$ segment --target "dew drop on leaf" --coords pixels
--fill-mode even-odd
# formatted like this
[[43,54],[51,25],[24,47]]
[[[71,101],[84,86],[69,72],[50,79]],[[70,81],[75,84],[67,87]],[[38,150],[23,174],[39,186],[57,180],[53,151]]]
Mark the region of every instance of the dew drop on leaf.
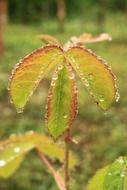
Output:
[[17,108],[17,113],[23,113],[23,108],[19,108],[18,110]]
[[84,75],[83,73],[80,73],[80,74],[81,79]]
[[72,74],[68,77],[72,80],[75,78],[75,74],[74,73],[70,73]]
[[72,70],[72,67],[70,65],[67,67],[69,72],[73,71]]
[[88,74],[88,79],[91,81],[93,81],[94,77],[95,76],[91,73]]
[[55,80],[59,79],[58,78],[57,74],[56,76],[55,74],[52,79]]
[[33,91],[32,90],[29,96],[30,98],[33,94]]
[[55,86],[55,81],[53,79],[51,82],[51,86]]
[[120,98],[120,95],[117,91],[115,97],[116,102],[118,102]]
[[76,87],[74,90],[75,95],[76,94],[78,93],[78,89]]
[[124,174],[123,173],[119,176],[124,177]]
[[88,87],[89,87],[89,82],[83,77],[82,76],[82,81],[83,81],[85,86]]
[[67,114],[66,115],[65,113],[64,118],[67,118]]
[[15,150],[13,151],[17,153],[20,152],[20,148],[18,147],[16,147],[12,150]]
[[89,83],[86,79],[85,82],[86,87],[89,87]]
[[102,102],[104,102],[104,98],[103,95],[100,95],[99,97],[99,101]]
[[6,161],[4,160],[0,160],[0,167],[5,166],[6,165]]
[[104,99],[102,98],[101,97],[100,102],[104,102]]
[[13,102],[13,100],[11,98],[10,101],[11,105]]
[[62,70],[63,69],[63,65],[62,64],[58,66],[58,70]]

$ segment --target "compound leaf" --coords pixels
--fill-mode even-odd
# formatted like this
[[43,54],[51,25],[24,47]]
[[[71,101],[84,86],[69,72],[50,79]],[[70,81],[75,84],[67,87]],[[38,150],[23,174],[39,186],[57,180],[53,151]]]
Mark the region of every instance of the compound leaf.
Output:
[[24,157],[25,153],[26,153],[32,149],[33,148],[33,144],[29,143],[20,142],[18,143],[13,143],[15,144],[10,143],[5,149],[4,147],[2,151],[0,151],[0,177],[8,178],[9,177],[17,170],[21,163]]
[[67,52],[67,56],[69,61],[73,67],[75,69],[81,80],[86,87],[88,91],[94,98],[94,99],[99,106],[104,110],[107,110],[114,101],[116,97],[116,101],[119,98],[115,83],[115,78],[110,68],[106,65],[104,61],[95,55],[90,51],[84,48],[80,47],[71,47]]
[[91,179],[88,185],[87,190],[103,190],[103,187],[104,179],[108,171],[109,167],[110,166],[107,166],[103,168],[99,170],[98,170],[94,177]]
[[[44,154],[45,155],[60,160],[62,163],[64,159],[64,149],[63,145],[55,143],[54,143],[52,139],[44,135],[41,135],[37,133],[33,133],[29,132],[24,135],[20,135],[10,136],[10,138],[6,140],[0,142],[0,177],[8,178],[9,177],[17,170],[23,160],[26,153],[33,149],[36,149]],[[70,163],[70,169],[74,167],[77,162],[77,160],[74,154],[70,151],[70,155],[69,159]]]
[[16,107],[19,112],[22,112],[22,110],[28,100],[38,85],[38,84],[42,78],[44,78],[48,71],[54,67],[57,63],[59,63],[63,56],[62,49],[57,46],[50,45],[52,46],[46,46],[39,49],[38,49],[32,53],[23,58],[16,66],[14,72],[13,70],[12,75],[10,79],[9,87],[12,101],[13,101]]
[[[62,65],[59,65],[57,70],[56,70],[52,79],[51,84],[48,95],[47,105],[46,116],[46,124],[48,128],[50,133],[55,139],[59,137],[63,132],[71,126],[74,119],[76,115],[77,109],[77,93],[75,81],[75,76],[73,72],[70,73],[65,66],[65,65],[60,64]],[[69,66],[70,65],[66,66],[69,67]]]
[[89,184],[87,190],[120,190],[127,190],[127,157],[121,157],[111,164],[107,166],[102,169],[100,169],[92,179]]
[[[24,137],[23,135],[23,140],[27,142],[30,142],[36,144],[36,146],[40,152],[42,152],[46,155],[50,157],[52,157],[59,160],[59,161],[64,162],[64,144],[60,142],[61,143],[58,143],[54,142],[51,138],[41,134],[41,135],[37,133],[32,133],[34,134],[27,133]],[[74,154],[70,151],[70,155],[69,153],[70,159],[69,157],[70,161],[70,168],[72,168],[76,165],[77,161],[77,160]]]

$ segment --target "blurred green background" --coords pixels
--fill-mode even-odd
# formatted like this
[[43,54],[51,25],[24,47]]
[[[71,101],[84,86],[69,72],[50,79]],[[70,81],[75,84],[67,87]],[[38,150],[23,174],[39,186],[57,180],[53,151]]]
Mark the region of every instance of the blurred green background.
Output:
[[[113,42],[102,42],[94,44],[85,44],[90,48],[98,55],[107,60],[118,79],[117,81],[121,97],[119,102],[114,104],[107,113],[102,112],[95,104],[78,80],[79,94],[79,110],[78,115],[73,126],[73,136],[79,139],[79,144],[71,146],[79,159],[79,164],[72,173],[72,190],[85,190],[89,179],[95,172],[99,168],[111,162],[121,155],[127,155],[127,0],[72,0],[9,0],[0,0],[0,81],[0,139],[4,139],[12,133],[20,134],[30,130],[47,133],[47,130],[44,125],[44,115],[46,99],[46,95],[50,84],[50,77],[42,81],[26,107],[25,111],[21,114],[17,114],[15,108],[10,102],[7,87],[9,75],[14,66],[21,58],[35,49],[43,45],[36,37],[39,34],[44,33],[54,35],[64,44],[69,37],[73,35],[79,35],[85,32],[97,35],[103,32],[109,33],[113,37]],[[0,179],[0,190],[56,190],[57,188],[51,175],[36,157],[34,151],[27,157],[20,168],[10,179],[6,180]]]

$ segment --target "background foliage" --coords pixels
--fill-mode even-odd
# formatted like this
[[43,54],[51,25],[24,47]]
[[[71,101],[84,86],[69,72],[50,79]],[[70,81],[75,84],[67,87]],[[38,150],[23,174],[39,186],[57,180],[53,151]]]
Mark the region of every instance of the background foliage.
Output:
[[[57,8],[55,0],[46,1],[21,0],[9,0],[9,22],[4,33],[5,52],[3,56],[0,57],[0,111],[0,138],[3,139],[11,133],[22,133],[32,129],[41,132],[47,132],[44,126],[44,112],[47,90],[49,86],[49,78],[42,82],[26,108],[23,114],[17,114],[15,109],[10,103],[7,88],[8,78],[13,67],[18,60],[25,55],[35,49],[41,46],[43,44],[36,38],[36,34],[45,33],[53,34],[57,37],[64,43],[71,35],[79,35],[84,32],[96,34],[102,31],[110,33],[113,38],[113,42],[104,42],[96,44],[86,45],[91,48],[99,55],[107,60],[112,67],[118,79],[118,84],[121,97],[119,103],[113,105],[111,109],[104,113],[94,104],[82,86],[79,81],[80,90],[79,99],[79,111],[78,116],[73,127],[73,135],[79,140],[79,144],[71,147],[77,153],[80,163],[72,174],[72,189],[75,190],[85,189],[88,179],[95,173],[96,169],[110,163],[120,155],[127,155],[127,88],[126,84],[127,76],[127,63],[126,65],[127,55],[127,3],[125,0],[95,1],[91,0],[87,1],[83,0],[72,0],[66,1],[66,21],[64,26],[65,30],[61,35],[58,29],[58,24],[56,10]],[[19,171],[11,178],[7,180],[0,180],[0,186],[2,190],[11,190],[15,189],[20,190],[35,190],[56,189],[55,183],[52,177],[36,157],[33,151],[26,159]],[[47,15],[45,15],[45,2],[49,5],[49,11]],[[101,20],[99,15],[101,15]]]

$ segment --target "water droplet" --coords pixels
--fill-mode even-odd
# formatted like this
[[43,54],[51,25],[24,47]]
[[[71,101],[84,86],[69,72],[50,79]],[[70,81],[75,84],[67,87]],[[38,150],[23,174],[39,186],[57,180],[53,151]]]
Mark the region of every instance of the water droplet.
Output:
[[13,102],[13,100],[11,98],[10,101],[11,105]]
[[74,90],[75,95],[76,94],[78,93],[78,89],[76,87]]
[[79,67],[76,63],[75,66],[76,64],[76,69],[79,70]]
[[29,95],[30,98],[33,94],[33,91],[31,91]]
[[104,98],[103,95],[100,95],[99,97],[99,101],[102,102],[104,102]]
[[8,85],[7,90],[10,91],[10,87]]
[[55,81],[53,79],[51,82],[51,86],[55,86]]
[[66,113],[64,116],[65,119],[68,117]]
[[[114,74],[114,79],[116,82],[117,78]],[[117,87],[115,83],[116,89]]]
[[14,152],[18,153],[19,151],[20,153],[20,148],[19,147],[15,147],[14,150]]
[[0,160],[0,167],[5,166],[6,165],[6,161],[4,160]]
[[75,74],[73,73],[72,72],[69,78],[72,80],[75,78]]
[[62,64],[58,66],[58,70],[62,70],[63,69],[63,65]]
[[67,68],[70,73],[72,71],[72,67],[69,65],[67,65]]
[[86,80],[84,80],[84,83],[86,87],[89,87],[89,82]]
[[23,108],[19,108],[18,110],[17,108],[17,113],[23,113]]
[[102,98],[100,98],[100,102],[104,102],[104,99]]
[[110,70],[111,72],[112,69],[108,64],[108,70]]
[[118,102],[120,98],[120,95],[117,91],[115,97],[116,102]]
[[91,82],[94,78],[94,75],[91,73],[88,74],[88,78]]
[[81,73],[78,75],[82,78],[84,75],[85,74]]
[[97,56],[97,59],[101,61],[102,61],[102,58],[99,56]]
[[124,177],[124,174],[122,172],[120,176],[123,177]]
[[88,50],[88,52],[92,53],[94,52],[90,49],[86,49]]
[[56,76],[55,74],[52,79],[55,80],[59,79],[58,78],[57,74]]
[[107,174],[110,176],[113,174],[110,172]]

